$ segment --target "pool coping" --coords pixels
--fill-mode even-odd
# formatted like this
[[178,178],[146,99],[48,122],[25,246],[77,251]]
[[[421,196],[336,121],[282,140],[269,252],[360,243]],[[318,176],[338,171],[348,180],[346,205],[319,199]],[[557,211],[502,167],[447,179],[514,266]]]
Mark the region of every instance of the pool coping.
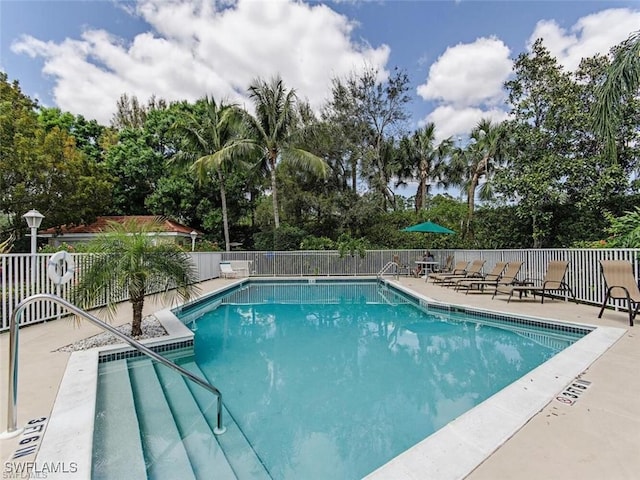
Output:
[[[516,316],[546,323],[575,325],[590,329],[590,333],[516,381],[496,393],[366,476],[366,480],[379,480],[392,478],[396,480],[413,480],[431,478],[451,480],[465,478],[517,432],[569,385],[575,380],[626,333],[627,329],[593,325],[575,322],[568,322],[524,315]],[[457,307],[467,311],[505,316],[504,312],[441,302],[394,283],[390,283],[394,287],[416,298],[435,304]]]
[[[366,476],[365,479],[421,479],[425,478],[456,479],[466,477],[547,405],[559,393],[623,336],[627,329],[513,314],[518,317],[553,324],[573,325],[593,330],[589,334],[524,376],[457,418]],[[86,387],[97,383],[99,356],[121,353],[132,350],[126,343],[96,348],[71,354],[36,459],[37,463],[54,462],[77,465],[77,478],[91,479],[91,468],[96,395],[96,389]],[[173,314],[172,310],[183,305],[153,313],[170,335],[142,341],[146,346],[154,347],[192,340],[194,333]],[[435,305],[455,307],[470,312],[480,312],[503,317],[510,315],[503,312],[438,301],[399,284],[383,279],[382,281],[415,298]],[[221,293],[251,280],[245,278],[220,287],[199,297],[195,302]],[[68,472],[51,472],[47,478],[63,480],[68,477]],[[297,278],[259,278],[258,281],[302,280]],[[371,277],[345,277],[340,280],[371,280]]]

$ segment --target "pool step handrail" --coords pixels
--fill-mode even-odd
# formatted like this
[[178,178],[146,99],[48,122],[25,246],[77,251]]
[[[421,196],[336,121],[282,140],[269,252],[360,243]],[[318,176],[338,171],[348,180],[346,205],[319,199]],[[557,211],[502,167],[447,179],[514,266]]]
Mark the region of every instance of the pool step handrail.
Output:
[[116,336],[143,354],[172,369],[217,396],[217,424],[212,433],[222,435],[226,430],[222,421],[222,393],[214,386],[159,354],[96,317],[58,296],[51,294],[42,293],[29,296],[21,301],[12,313],[10,320],[8,393],[7,410],[7,431],[0,434],[0,438],[9,438],[20,434],[22,430],[17,428],[17,397],[18,375],[18,340],[19,326],[18,317],[28,305],[36,301],[49,300],[62,306],[71,312],[88,320],[92,323]]
[[394,261],[388,261],[384,266],[377,274],[377,277],[379,281],[381,279],[383,274],[387,272],[392,266],[396,266],[395,274],[393,274],[397,277],[398,276],[398,272],[400,267],[398,263]]

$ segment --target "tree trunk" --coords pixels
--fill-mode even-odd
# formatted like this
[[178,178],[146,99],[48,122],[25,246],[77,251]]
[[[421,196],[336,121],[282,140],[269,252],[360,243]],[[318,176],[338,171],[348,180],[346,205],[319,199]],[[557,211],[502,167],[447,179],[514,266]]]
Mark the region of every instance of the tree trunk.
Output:
[[475,205],[475,191],[477,187],[479,181],[479,177],[476,171],[473,175],[470,181],[468,192],[468,207],[466,227],[466,235],[469,239],[473,238],[473,234],[471,230],[471,223],[473,216]]
[[[427,183],[428,170],[427,167],[427,163],[424,159],[420,161],[419,168],[419,177],[420,181],[419,185],[418,194],[420,195],[419,200],[419,206],[418,210],[426,207],[426,200],[428,192]],[[418,197],[415,201],[418,202]]]
[[141,322],[142,324],[142,312],[144,304],[144,296],[140,299],[131,299],[131,301],[133,308],[132,329],[131,333],[132,337],[136,337],[142,335]]
[[351,187],[353,192],[357,192],[357,158],[356,156],[352,154],[351,163]]
[[217,171],[220,187],[220,191],[222,208],[223,224],[223,228],[225,243],[225,248],[228,253],[230,250],[230,243],[229,232],[228,219],[226,197],[226,192],[224,184],[224,179],[223,174],[220,168],[218,166]]
[[422,201],[423,197],[423,185],[421,181],[418,185],[418,186],[415,198],[415,208],[416,212],[419,212],[423,207],[424,209],[424,205]]
[[279,215],[277,195],[276,174],[276,158],[269,158],[270,167],[271,181],[272,197],[273,205],[274,225],[275,229],[279,229]]

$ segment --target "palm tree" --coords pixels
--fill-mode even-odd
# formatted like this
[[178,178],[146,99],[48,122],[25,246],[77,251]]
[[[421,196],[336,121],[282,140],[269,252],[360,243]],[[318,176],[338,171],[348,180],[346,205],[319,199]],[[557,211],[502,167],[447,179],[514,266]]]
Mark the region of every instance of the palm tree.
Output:
[[225,244],[226,251],[230,251],[230,242],[225,182],[227,173],[233,166],[233,162],[243,154],[248,152],[252,145],[242,134],[242,115],[238,108],[234,105],[217,104],[214,98],[205,97],[202,101],[204,111],[200,114],[192,113],[180,119],[174,124],[174,128],[182,135],[185,143],[185,149],[175,155],[174,160],[183,164],[190,163],[190,169],[195,172],[196,177],[202,184],[210,178],[211,171],[215,173],[219,182]]
[[279,228],[280,222],[279,218],[278,197],[276,178],[276,168],[279,161],[290,163],[292,166],[312,171],[325,178],[327,172],[327,165],[324,160],[304,149],[299,147],[299,133],[297,129],[296,98],[294,90],[287,90],[280,76],[274,78],[269,82],[259,79],[254,80],[249,89],[250,97],[255,103],[255,116],[247,115],[247,123],[256,147],[260,150],[261,158],[260,166],[270,175],[274,222],[275,229]]
[[131,336],[141,336],[142,311],[146,294],[163,291],[165,300],[173,301],[176,297],[187,301],[198,291],[196,270],[187,254],[179,249],[175,244],[160,240],[152,233],[161,230],[160,221],[141,224],[131,220],[123,223],[109,222],[106,230],[90,243],[90,251],[95,254],[89,266],[82,271],[81,279],[74,289],[73,296],[80,305],[86,308],[95,304],[96,299],[105,297],[107,302],[106,309],[108,316],[113,316],[122,291],[128,292],[133,311]]
[[471,234],[471,222],[475,208],[476,191],[482,179],[486,179],[479,192],[481,200],[488,200],[494,197],[490,180],[490,174],[496,165],[502,160],[505,141],[504,130],[500,124],[493,124],[489,119],[482,119],[472,131],[470,136],[471,142],[465,149],[459,148],[452,158],[451,173],[452,183],[459,185],[466,189],[468,206],[467,223],[467,233]]
[[409,171],[407,176],[418,180],[418,186],[415,201],[415,206],[416,212],[426,207],[426,201],[429,194],[429,187],[428,180],[441,177],[443,172],[444,160],[448,156],[452,146],[452,139],[448,138],[437,144],[435,137],[435,124],[430,122],[422,128],[415,131],[411,137],[403,139],[402,145],[403,155],[408,163]]
[[593,113],[593,119],[595,130],[605,141],[607,155],[615,161],[616,155],[615,130],[620,120],[622,105],[621,100],[627,95],[636,95],[640,86],[640,30],[631,34],[628,39],[621,44],[607,70],[605,82],[597,89],[597,99]]

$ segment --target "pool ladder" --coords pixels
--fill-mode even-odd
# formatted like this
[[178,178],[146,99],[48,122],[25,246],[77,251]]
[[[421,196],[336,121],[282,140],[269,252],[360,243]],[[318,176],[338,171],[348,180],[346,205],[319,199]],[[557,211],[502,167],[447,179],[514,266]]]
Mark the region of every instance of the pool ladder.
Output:
[[385,265],[377,274],[377,279],[381,281],[383,274],[387,272],[391,267],[395,267],[394,277],[397,279],[399,275],[398,271],[399,273],[400,266],[397,262],[393,261],[388,261]]
[[12,313],[10,320],[9,359],[9,371],[7,411],[7,431],[0,434],[0,438],[10,438],[19,434],[23,430],[17,428],[17,393],[18,371],[18,338],[19,326],[18,317],[27,306],[36,301],[49,300],[64,307],[71,312],[88,320],[95,325],[111,333],[145,355],[177,372],[217,396],[217,424],[212,433],[218,435],[223,434],[226,430],[222,421],[222,394],[218,389],[204,380],[155,352],[139,342],[126,335],[94,316],[58,296],[50,294],[35,294],[21,301]]

